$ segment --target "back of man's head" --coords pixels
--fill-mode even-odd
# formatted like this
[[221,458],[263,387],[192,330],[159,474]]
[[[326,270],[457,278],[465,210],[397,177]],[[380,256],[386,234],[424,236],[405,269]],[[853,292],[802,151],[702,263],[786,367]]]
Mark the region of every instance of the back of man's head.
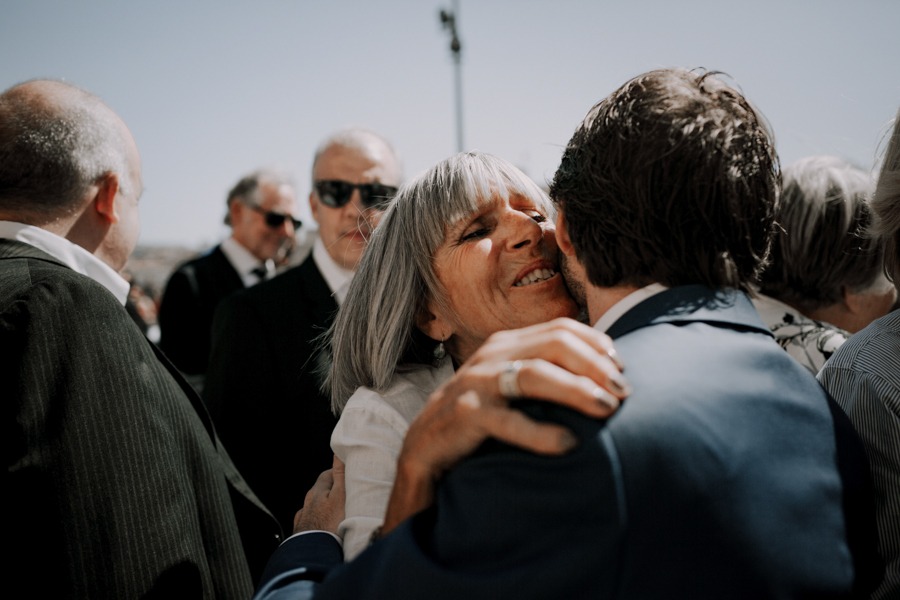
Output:
[[115,114],[96,96],[61,81],[34,80],[14,86],[0,95],[0,211],[23,222],[40,225],[76,211],[87,189],[106,173],[126,173],[126,158],[124,132]]
[[767,260],[781,175],[772,137],[762,118],[739,92],[713,74],[674,69],[654,70],[631,80],[591,109],[567,146],[549,192],[564,212],[569,236],[591,283],[597,286],[644,285],[655,281],[669,286],[692,284],[749,289]]

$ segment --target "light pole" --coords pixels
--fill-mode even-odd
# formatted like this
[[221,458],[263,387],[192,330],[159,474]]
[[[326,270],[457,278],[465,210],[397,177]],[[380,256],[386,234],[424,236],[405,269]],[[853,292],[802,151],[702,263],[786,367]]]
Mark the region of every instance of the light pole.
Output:
[[445,10],[440,10],[440,20],[444,29],[449,31],[451,36],[450,48],[453,56],[455,69],[455,89],[457,132],[457,149],[460,153],[464,150],[463,135],[462,94],[461,61],[461,44],[457,33],[456,20],[458,13],[458,0],[453,0],[452,4],[453,8],[449,11]]

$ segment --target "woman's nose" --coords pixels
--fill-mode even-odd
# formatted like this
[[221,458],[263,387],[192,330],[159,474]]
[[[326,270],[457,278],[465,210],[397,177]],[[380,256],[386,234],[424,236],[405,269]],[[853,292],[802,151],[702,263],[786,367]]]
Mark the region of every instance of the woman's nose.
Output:
[[509,233],[506,241],[507,245],[510,249],[522,249],[538,243],[542,238],[542,230],[540,224],[530,216],[518,210],[511,210],[507,215],[506,220],[508,221]]

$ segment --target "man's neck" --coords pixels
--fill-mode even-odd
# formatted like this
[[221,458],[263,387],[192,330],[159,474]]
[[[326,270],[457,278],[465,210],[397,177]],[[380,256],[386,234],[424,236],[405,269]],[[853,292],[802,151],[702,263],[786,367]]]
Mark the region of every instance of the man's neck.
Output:
[[589,284],[585,290],[590,324],[594,325],[610,308],[629,295],[640,288],[636,286],[597,287]]
[[591,321],[592,326],[600,331],[605,331],[630,310],[647,299],[667,289],[663,284],[653,283],[642,287],[626,286],[621,286],[614,288],[597,288],[598,296],[595,301],[597,314]]

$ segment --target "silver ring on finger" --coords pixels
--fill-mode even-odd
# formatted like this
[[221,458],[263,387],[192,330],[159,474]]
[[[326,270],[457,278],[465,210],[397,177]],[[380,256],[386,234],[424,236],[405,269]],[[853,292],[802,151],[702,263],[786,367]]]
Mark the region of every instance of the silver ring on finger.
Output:
[[518,383],[518,378],[522,365],[522,361],[516,359],[515,361],[507,362],[503,370],[498,377],[498,384],[501,395],[509,399],[522,397],[522,393]]

